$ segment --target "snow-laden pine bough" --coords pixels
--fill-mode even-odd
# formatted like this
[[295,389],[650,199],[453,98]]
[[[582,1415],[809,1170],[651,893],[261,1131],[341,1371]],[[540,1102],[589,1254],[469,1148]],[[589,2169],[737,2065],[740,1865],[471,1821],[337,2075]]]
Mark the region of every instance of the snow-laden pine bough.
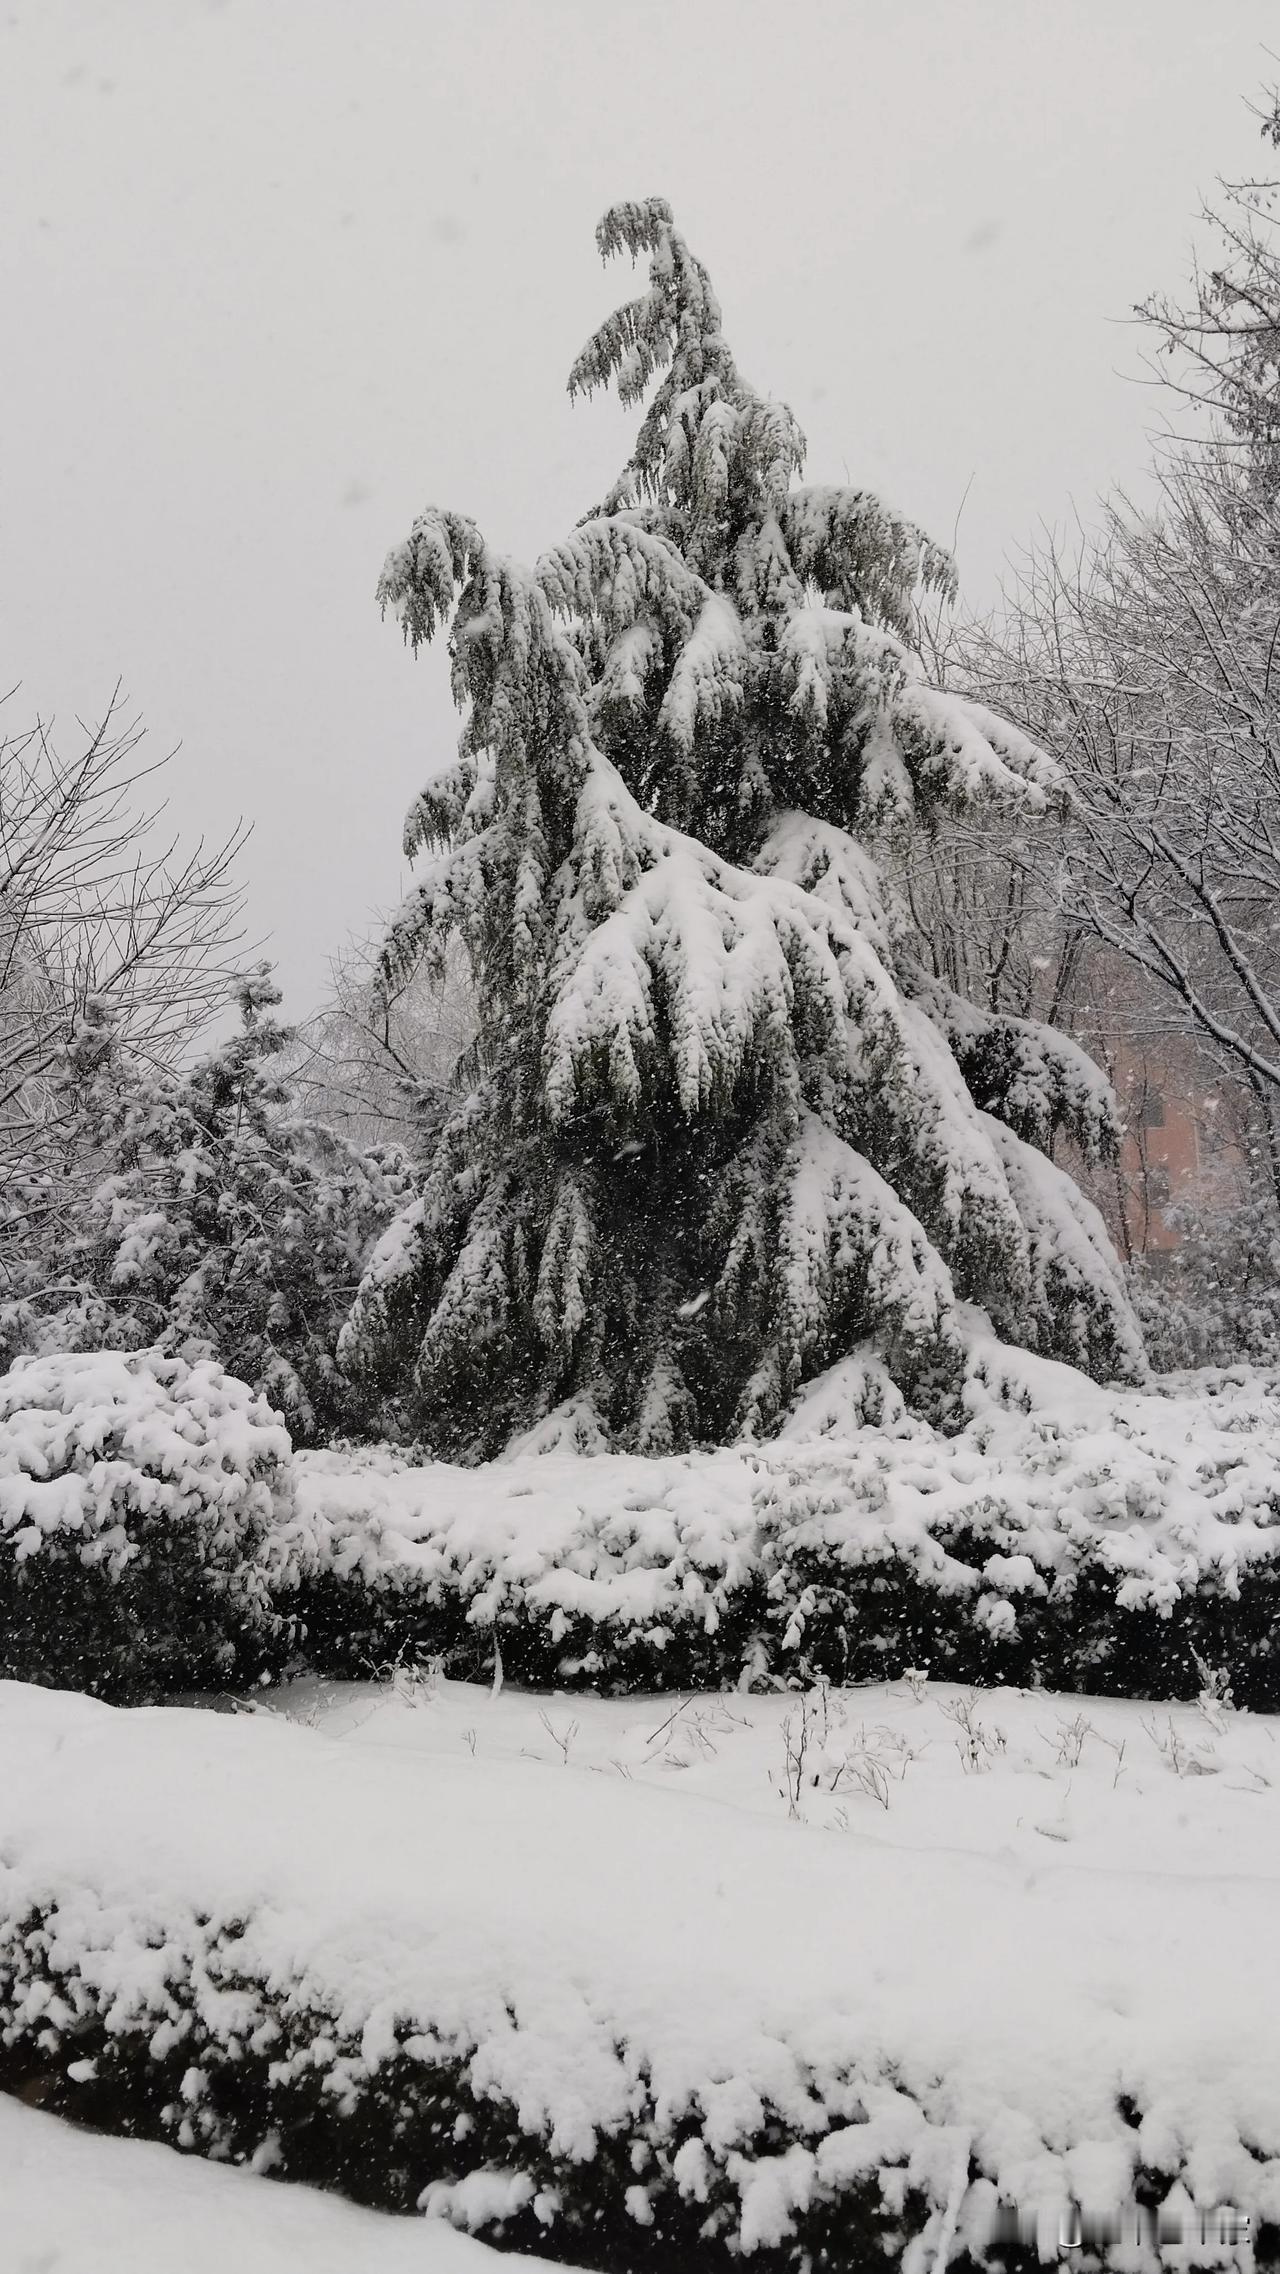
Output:
[[[1217,1777],[1183,1783],[1150,1758],[1169,1796],[1106,1796],[1092,1836],[1062,1847],[1061,1793],[1038,1783],[1033,1828],[984,1835],[998,1780],[953,1776],[965,1804],[947,1836],[893,1845],[894,1814],[833,1831],[690,1793],[679,1777],[646,1783],[481,1748],[429,1757],[383,1742],[353,1743],[267,1715],[216,1716],[171,1708],[125,1713],[79,1697],[0,1687],[0,2081],[57,2110],[398,2210],[442,2214],[495,2240],[615,2274],[714,2274],[746,2260],[760,2270],[1028,2266],[1079,2217],[1117,2231],[1141,2204],[1190,2223],[1225,2209],[1252,2222],[1256,2268],[1280,2265],[1280,1986],[1266,1963],[1280,1850],[1266,1797]],[[1006,1698],[997,1708],[1012,1745],[1047,1708]],[[1150,1839],[1106,1837],[1116,1809],[1144,1811]],[[1021,2249],[1005,2247],[1016,2209],[1030,2224]],[[1159,2263],[1151,2253],[1114,2260],[1131,2274]]]

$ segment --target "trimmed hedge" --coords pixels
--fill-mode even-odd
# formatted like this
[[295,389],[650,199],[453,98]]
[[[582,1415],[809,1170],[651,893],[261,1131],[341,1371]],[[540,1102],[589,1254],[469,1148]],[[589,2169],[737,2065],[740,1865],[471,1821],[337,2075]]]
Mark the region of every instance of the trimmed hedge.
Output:
[[474,1595],[402,1575],[375,1586],[328,1571],[306,1573],[289,1599],[298,1656],[312,1670],[332,1678],[367,1679],[399,1661],[438,1659],[450,1677],[489,1681],[499,1651],[505,1677],[527,1686],[615,1695],[762,1687],[807,1688],[824,1676],[838,1687],[899,1679],[909,1668],[968,1685],[1038,1688],[1074,1694],[1192,1702],[1204,1687],[1204,1667],[1226,1675],[1234,1705],[1253,1711],[1280,1711],[1280,1557],[1242,1572],[1234,1595],[1212,1576],[1162,1610],[1118,1604],[1116,1574],[1099,1558],[1083,1561],[1042,1598],[1023,1602],[1012,1628],[979,1623],[972,1615],[991,1541],[960,1529],[937,1534],[940,1548],[973,1576],[969,1591],[942,1591],[924,1580],[915,1561],[898,1555],[850,1567],[808,1543],[782,1538],[766,1545],[760,1568],[722,1603],[714,1630],[694,1615],[656,1631],[618,1619],[567,1618],[517,1595],[490,1621],[473,1620]]
[[972,1424],[954,1440],[894,1420],[854,1433],[667,1460],[529,1455],[479,1471],[415,1467],[378,1449],[294,1456],[279,1416],[217,1368],[146,1353],[43,1360],[0,1378],[0,1675],[78,1688],[120,1703],[208,1690],[243,1691],[290,1670],[364,1679],[403,1658],[438,1658],[453,1675],[487,1681],[499,1651],[507,1676],[530,1686],[626,1693],[893,1680],[914,1666],[959,1682],[1165,1699],[1194,1699],[1211,1669],[1243,1708],[1280,1709],[1280,1428],[1273,1396],[1260,1379],[1166,1397],[1088,1391],[1097,1409],[1061,1414],[1019,1406],[1016,1387],[974,1376]]
[[530,1685],[620,1692],[893,1680],[914,1666],[955,1681],[1166,1699],[1195,1699],[1210,1673],[1252,1710],[1280,1709],[1280,1400],[1269,1378],[1210,1376],[1160,1394],[1097,1390],[1066,1369],[992,1350],[978,1355],[967,1393],[972,1419],[949,1440],[890,1409],[861,1429],[835,1374],[789,1436],[767,1444],[666,1460],[569,1456],[554,1446],[476,1471],[410,1466],[378,1452],[300,1457],[298,1587],[292,1599],[309,1663],[325,1674],[359,1676],[404,1656],[438,1657],[453,1674],[486,1679],[499,1651],[507,1675]]
[[[436,2039],[422,2016],[396,2020],[393,2042],[374,2050],[329,2014],[297,2001],[281,1982],[260,1980],[243,1960],[244,1923],[190,1914],[127,2014],[98,1992],[55,1905],[6,1922],[0,1933],[0,2089],[108,2132],[151,2138],[338,2192],[368,2206],[402,2214],[449,2193],[470,2229],[496,2245],[620,2274],[729,2274],[747,2258],[759,2274],[848,2274],[852,2268],[921,2269],[933,2264],[945,2203],[910,2176],[929,2126],[921,2111],[914,2144],[881,2151],[875,2122],[847,2079],[831,2105],[831,2079],[807,2076],[814,2115],[806,2129],[768,2102],[755,2133],[726,2154],[696,2101],[675,2120],[656,2103],[651,2079],[634,2061],[634,2112],[626,2131],[600,2131],[588,2157],[568,2158],[509,2101],[473,2077],[475,2046]],[[1042,2262],[1032,2241],[993,2240],[974,2257],[962,2237],[950,2273],[1031,2274]],[[1125,2101],[1116,2114],[1132,2136],[1136,2201],[1154,2211],[1185,2173],[1145,2163],[1137,2138],[1143,2110]],[[1260,2274],[1280,2268],[1280,2225],[1254,2226],[1252,2263]],[[1000,2234],[995,2194],[971,2160],[962,2178],[987,2196],[977,2219]],[[786,2204],[784,2238],[771,2240],[773,2202]],[[752,2188],[763,2188],[767,2207],[757,2219]]]

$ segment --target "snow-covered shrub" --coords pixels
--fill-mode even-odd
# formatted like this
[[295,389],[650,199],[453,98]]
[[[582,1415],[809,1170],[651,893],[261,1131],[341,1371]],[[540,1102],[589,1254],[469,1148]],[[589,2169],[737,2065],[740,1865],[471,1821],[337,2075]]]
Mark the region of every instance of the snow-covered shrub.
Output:
[[1152,1364],[1162,1371],[1280,1362],[1280,1226],[1273,1194],[1261,1192],[1244,1199],[1217,1199],[1207,1207],[1181,1203],[1166,1208],[1165,1217],[1179,1237],[1176,1249],[1136,1259],[1130,1273],[1131,1294],[1143,1327]]
[[1222,1374],[1170,1395],[1096,1389],[1068,1369],[988,1344],[977,1346],[965,1392],[968,1421],[959,1434],[943,1434],[909,1414],[883,1371],[854,1360],[813,1387],[783,1437],[771,1443],[659,1460],[552,1449],[520,1453],[486,1470],[406,1466],[387,1453],[299,1457],[299,1523],[304,1571],[296,1602],[312,1664],[357,1675],[404,1652],[443,1656],[451,1672],[480,1676],[499,1650],[507,1673],[532,1684],[620,1691],[890,1679],[915,1666],[949,1678],[1141,1697],[1196,1697],[1197,1657],[1228,1669],[1237,1701],[1260,1709],[1280,1703],[1280,1399],[1270,1377]]
[[272,1588],[288,1587],[294,1486],[291,1443],[279,1416],[257,1394],[216,1366],[149,1350],[53,1356],[19,1361],[0,1381],[0,1674],[122,1698],[249,1679],[277,1647]]
[[[950,2132],[884,2079],[861,2101],[854,2078],[829,2079],[830,2099],[785,2042],[768,2048],[783,2091],[758,2093],[716,2073],[697,2078],[676,2110],[644,2059],[586,2012],[571,2039],[580,2079],[573,2126],[557,2121],[545,2102],[564,2097],[559,2076],[521,2091],[527,2020],[515,2007],[487,2031],[445,1991],[439,2011],[407,2005],[354,2023],[341,1998],[321,2004],[306,1983],[260,1963],[256,1919],[223,1922],[188,1908],[143,1926],[81,1889],[0,1921],[0,2089],[37,2088],[42,2106],[110,2132],[167,2140],[184,2149],[341,2192],[380,2210],[440,2216],[516,2253],[559,2254],[603,2274],[734,2273],[745,2245],[754,2274],[804,2274],[815,2265],[899,2267],[912,2238],[934,2230],[954,2151]],[[134,1985],[122,1999],[109,1987],[122,1959],[134,1961]],[[611,2106],[602,2120],[587,2097],[604,2086]]]

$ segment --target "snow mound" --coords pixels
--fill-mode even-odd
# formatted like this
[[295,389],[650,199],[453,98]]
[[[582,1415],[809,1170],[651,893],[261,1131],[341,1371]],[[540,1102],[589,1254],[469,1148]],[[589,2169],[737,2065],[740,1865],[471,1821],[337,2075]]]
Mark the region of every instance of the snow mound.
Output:
[[[3,2171],[3,2219],[9,2274],[176,2274],[333,2274],[505,2274],[511,2263],[439,2221],[425,2228],[421,2219],[391,2219],[303,2189],[283,2189],[261,2178],[176,2155],[168,2148],[144,2142],[101,2138],[9,2100],[0,2099],[0,2167]],[[547,2262],[525,2259],[527,2274],[542,2274]]]

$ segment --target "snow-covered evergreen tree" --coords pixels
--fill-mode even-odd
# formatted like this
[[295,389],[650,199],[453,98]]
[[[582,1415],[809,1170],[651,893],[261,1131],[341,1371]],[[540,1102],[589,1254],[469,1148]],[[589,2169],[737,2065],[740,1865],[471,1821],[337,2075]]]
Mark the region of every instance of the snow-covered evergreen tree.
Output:
[[432,856],[387,940],[388,973],[462,935],[479,990],[481,1038],[419,1197],[377,1248],[343,1341],[344,1361],[405,1398],[415,1425],[437,1449],[482,1455],[557,1410],[577,1441],[662,1449],[774,1426],[800,1383],[863,1341],[872,1343],[913,1400],[945,1417],[963,1371],[958,1299],[984,1305],[1003,1334],[1107,1375],[1140,1371],[1142,1348],[1101,1221],[1045,1150],[1060,1128],[1089,1150],[1108,1140],[1110,1094],[1084,1053],[1047,1029],[982,1012],[927,977],[874,859],[877,840],[989,800],[1034,814],[1061,793],[1056,767],[1012,726],[928,686],[908,644],[914,595],[952,582],[951,560],[868,493],[800,485],[803,442],[789,410],[756,394],[736,369],[707,273],[654,200],[612,209],[597,232],[602,252],[650,256],[649,290],[606,322],[573,366],[571,392],[614,384],[627,404],[653,390],[630,463],[610,496],[531,571],[494,552],[466,517],[430,509],[386,562],[379,593],[415,649],[447,625],[463,728],[458,758],[430,780],[408,815],[405,852]]

